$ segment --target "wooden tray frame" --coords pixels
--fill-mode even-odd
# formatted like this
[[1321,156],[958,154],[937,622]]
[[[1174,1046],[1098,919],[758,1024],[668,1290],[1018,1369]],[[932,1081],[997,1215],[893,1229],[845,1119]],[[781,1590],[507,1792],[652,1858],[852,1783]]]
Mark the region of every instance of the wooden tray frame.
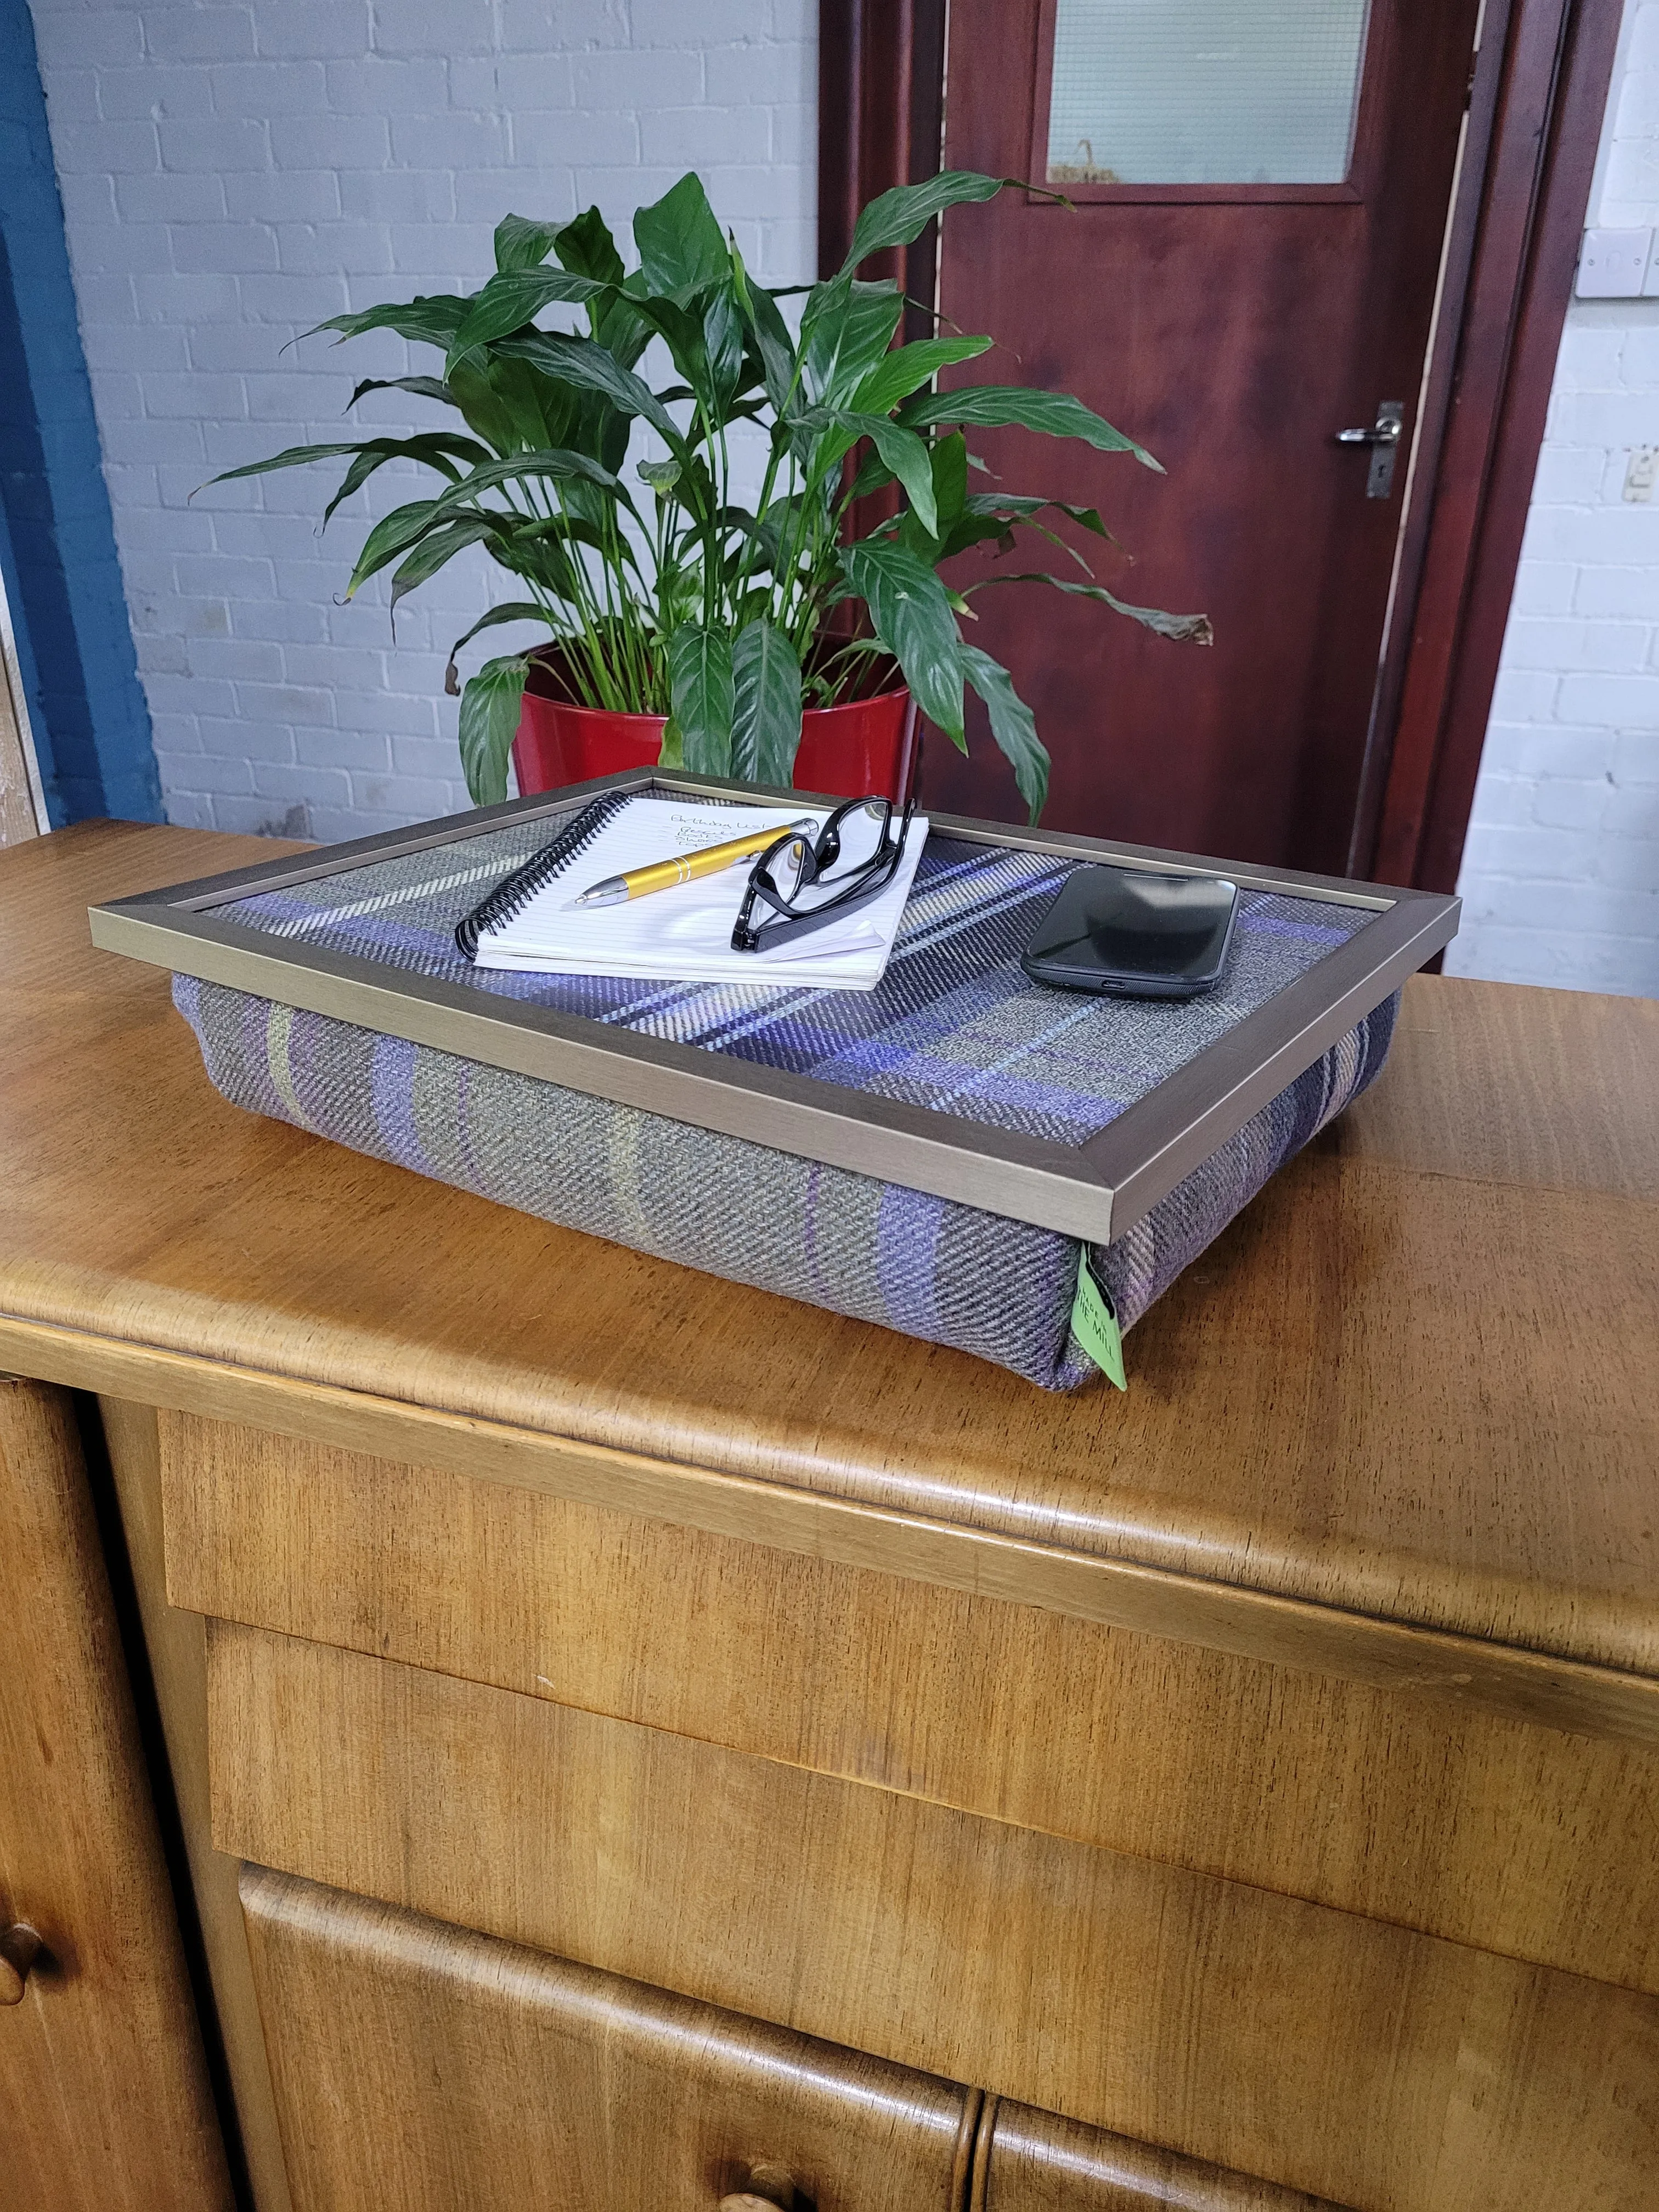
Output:
[[810,795],[649,768],[99,905],[88,910],[94,944],[131,957],[659,1115],[1101,1243],[1121,1234],[1455,936],[1461,907],[1455,897],[1166,852],[1065,833],[935,816],[931,827],[950,838],[1170,872],[1224,872],[1242,888],[1369,909],[1376,919],[1080,1146],[1068,1146],[570,1015],[277,937],[212,916],[207,908],[466,838],[518,820],[560,817],[608,790],[788,799]]

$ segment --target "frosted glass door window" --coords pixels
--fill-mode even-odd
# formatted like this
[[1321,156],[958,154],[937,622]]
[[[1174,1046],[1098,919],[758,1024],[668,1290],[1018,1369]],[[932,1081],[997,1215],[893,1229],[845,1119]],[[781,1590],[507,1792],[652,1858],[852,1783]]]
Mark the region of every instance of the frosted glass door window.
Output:
[[1340,183],[1348,169],[1369,0],[1057,0],[1047,173],[1051,183]]

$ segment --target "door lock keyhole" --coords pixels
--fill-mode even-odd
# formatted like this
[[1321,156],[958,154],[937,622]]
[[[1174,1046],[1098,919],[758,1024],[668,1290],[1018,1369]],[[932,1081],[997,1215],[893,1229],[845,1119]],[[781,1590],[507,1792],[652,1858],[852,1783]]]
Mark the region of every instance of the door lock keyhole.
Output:
[[1403,435],[1404,402],[1383,399],[1378,405],[1376,420],[1372,426],[1342,428],[1335,434],[1335,441],[1342,445],[1370,447],[1370,454],[1365,495],[1368,499],[1387,499],[1390,495],[1396,457]]

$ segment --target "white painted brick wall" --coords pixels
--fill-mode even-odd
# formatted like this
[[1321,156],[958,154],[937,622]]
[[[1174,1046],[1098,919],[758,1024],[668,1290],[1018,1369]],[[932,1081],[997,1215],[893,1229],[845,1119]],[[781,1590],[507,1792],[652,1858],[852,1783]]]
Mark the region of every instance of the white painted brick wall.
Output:
[[[774,283],[811,276],[815,254],[816,10],[811,0],[32,0],[82,326],[129,601],[170,817],[186,824],[343,838],[465,805],[442,665],[450,641],[511,583],[479,556],[465,556],[400,609],[394,646],[380,580],[348,606],[337,605],[366,519],[411,496],[412,469],[390,467],[316,535],[335,474],[329,465],[189,495],[210,473],[288,446],[354,435],[340,414],[356,378],[433,367],[433,356],[380,334],[335,352],[325,337],[283,348],[321,318],[387,298],[476,289],[491,270],[493,224],[507,210],[566,219],[595,201],[615,228],[695,166],[753,268]],[[356,410],[366,428],[417,428],[437,410],[382,393]]]
[[[1462,931],[1446,957],[1449,973],[1659,996],[1659,501],[1628,505],[1621,495],[1632,447],[1659,445],[1659,298],[1573,303],[1569,311],[1459,888],[1466,903]],[[1628,0],[1589,220],[1618,228],[1659,226],[1659,0]]]

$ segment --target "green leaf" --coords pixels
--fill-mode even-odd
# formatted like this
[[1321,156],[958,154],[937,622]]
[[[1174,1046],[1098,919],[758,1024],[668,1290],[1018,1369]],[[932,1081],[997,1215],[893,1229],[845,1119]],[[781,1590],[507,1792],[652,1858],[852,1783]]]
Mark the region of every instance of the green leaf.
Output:
[[362,582],[404,552],[431,526],[434,501],[428,500],[409,503],[391,513],[376,523],[363,543],[344,595],[349,600]]
[[585,303],[611,289],[595,279],[563,271],[532,267],[507,269],[489,280],[457,329],[449,348],[449,366],[533,322],[535,316],[550,305],[559,303]]
[[700,337],[706,366],[711,420],[718,423],[725,419],[740,383],[743,368],[744,325],[731,285],[724,283],[714,291],[705,310]]
[[625,369],[633,368],[653,336],[652,323],[641,310],[640,303],[622,289],[596,297],[587,308],[594,337]]
[[723,630],[689,623],[673,632],[667,643],[673,720],[680,732],[684,768],[695,773],[722,776],[732,775],[733,699],[732,654],[730,639]]
[[206,481],[208,484],[223,483],[292,466],[304,465],[319,460],[358,454],[377,441],[356,441],[289,448],[267,459],[228,470]]
[[324,527],[341,504],[387,461],[401,458],[412,459],[436,470],[453,483],[461,474],[457,460],[470,463],[484,462],[491,459],[487,448],[473,441],[451,433],[429,433],[406,439],[386,439],[372,441],[358,453],[324,513]]
[[692,517],[693,535],[714,515],[718,503],[713,478],[707,461],[702,453],[682,448],[682,474],[675,488],[677,502]]
[[960,640],[945,589],[933,570],[913,553],[889,540],[870,539],[847,548],[842,556],[843,572],[852,592],[865,600],[878,638],[898,662],[921,710],[960,745],[963,741],[963,672]]
[[529,664],[523,656],[490,660],[468,681],[463,692],[459,719],[459,748],[469,793],[477,805],[499,804],[507,797],[507,763],[520,721]]
[[1065,593],[1098,601],[1170,641],[1206,647],[1213,644],[1213,630],[1207,614],[1176,615],[1164,611],[1140,607],[1122,601],[1103,587],[1054,576],[1046,571],[993,575],[969,587],[969,594],[995,584],[1036,582],[1047,584]]
[[1116,542],[1096,507],[1075,506],[1064,501],[1029,496],[979,494],[963,499],[964,511],[975,515],[1013,522],[1028,520],[1047,509],[1061,514],[1109,542]]
[[504,340],[500,349],[507,355],[528,361],[545,374],[606,398],[620,413],[647,421],[676,453],[684,455],[686,447],[678,425],[641,379],[622,366],[605,348],[589,338],[539,332],[529,337]]
[[658,764],[665,769],[684,769],[685,765],[682,737],[678,725],[672,714],[665,720],[662,735]]
[[678,459],[670,458],[663,459],[641,459],[636,465],[636,473],[641,480],[660,495],[665,495],[677,483],[682,472],[681,465]]
[[976,428],[1017,426],[1056,436],[1077,438],[1103,452],[1128,451],[1146,466],[1164,474],[1161,465],[1143,447],[1109,423],[1071,394],[995,385],[959,388],[921,396],[905,405],[900,419],[915,428],[941,423]]
[[970,504],[966,489],[968,461],[965,441],[958,432],[933,441],[931,453],[935,504],[939,517],[946,524],[962,514]]
[[938,527],[931,455],[927,441],[884,416],[860,414],[848,409],[812,409],[799,419],[811,427],[836,425],[836,434],[828,439],[815,456],[811,480],[823,477],[859,439],[869,439],[884,465],[902,484],[918,520],[931,538]]
[[420,375],[405,377],[363,380],[356,385],[347,404],[348,410],[368,392],[385,389],[399,390],[453,405],[453,398],[443,380]]
[[623,295],[631,310],[642,319],[647,328],[665,339],[672,361],[694,389],[694,396],[706,390],[707,381],[702,320],[697,314],[672,299],[637,296],[633,288],[640,282],[637,272],[627,281],[630,289]]
[[[964,440],[959,432],[933,440],[930,450],[935,520],[926,530],[914,506],[899,518],[899,538],[912,550],[934,568],[949,554],[986,536],[1006,536],[1003,525],[970,522],[964,526],[968,459]],[[860,495],[857,482],[853,496]]]
[[999,553],[1006,554],[1014,551],[1016,540],[1009,526],[994,519],[960,516],[946,526],[933,557],[937,561],[944,561],[988,540],[998,542]]
[[683,302],[695,294],[728,277],[730,264],[725,238],[709,205],[702,182],[695,173],[688,173],[659,201],[635,213],[633,228],[643,276],[652,293]]
[[975,336],[958,338],[939,338],[917,341],[889,351],[861,380],[848,403],[858,411],[885,415],[945,368],[982,355],[994,343],[988,337]]
[[960,647],[962,665],[968,682],[987,706],[994,739],[1013,768],[1017,787],[1028,806],[1030,821],[1035,825],[1046,799],[1051,759],[1039,738],[1031,709],[1018,696],[1007,672],[980,648],[964,644]]
[[561,520],[531,522],[494,514],[483,518],[493,526],[486,549],[490,557],[511,574],[520,576],[550,595],[575,605],[582,600],[589,587],[578,574],[568,548],[574,543],[591,543],[592,533],[581,523]]
[[446,349],[473,301],[470,298],[442,295],[420,296],[407,303],[387,303],[357,313],[343,314],[325,320],[301,335],[308,336],[331,330],[345,338],[386,328],[411,341],[432,344]]
[[781,416],[788,406],[799,376],[794,346],[774,296],[763,288],[752,285],[735,243],[731,246],[734,289],[740,310],[752,331],[762,365],[766,393],[775,413]]
[[586,210],[557,232],[553,248],[562,265],[573,273],[592,277],[610,285],[621,285],[624,272],[623,261],[613,239],[596,205]]
[[903,313],[903,298],[892,283],[860,283],[844,276],[814,287],[804,311],[801,334],[804,383],[809,394],[827,404],[846,398],[887,352]]
[[[512,428],[507,448],[592,450],[594,443],[584,434],[583,409],[594,404],[545,375],[521,359],[506,358],[494,349],[484,354],[484,378]],[[459,363],[456,374],[465,374]]]
[[996,540],[1002,554],[1014,550],[1016,527],[1029,527],[1068,556],[1090,578],[1094,573],[1080,550],[1035,518],[1051,508],[1110,542],[1115,542],[1096,509],[1033,497],[981,495],[966,499],[963,513],[952,520],[943,532],[936,558],[943,561],[986,540]]
[[461,649],[485,629],[522,621],[538,621],[554,628],[544,610],[534,602],[502,602],[493,606],[453,643],[446,665],[444,689],[447,696],[459,696],[459,689],[457,658]]
[[847,275],[872,253],[893,246],[908,245],[920,236],[929,222],[952,205],[990,200],[1012,180],[966,171],[944,171],[918,184],[895,187],[878,196],[863,209],[855,225],[852,245],[840,274]]
[[462,516],[425,532],[394,573],[389,605],[393,614],[400,600],[440,570],[457,553],[490,534],[495,526],[493,518],[474,514]]
[[764,517],[758,518],[739,505],[729,504],[720,508],[714,520],[723,530],[738,532],[751,540],[759,551],[765,568],[775,575],[781,575],[786,540],[793,537],[798,526],[799,501],[792,495],[773,499]]
[[884,488],[896,479],[878,453],[872,452],[862,460],[854,476],[848,494],[848,500],[855,502]]
[[440,495],[431,508],[434,520],[444,518],[459,507],[471,504],[479,493],[519,480],[586,481],[616,491],[631,511],[634,504],[617,478],[599,464],[582,454],[565,450],[549,449],[522,452],[506,458],[488,459]]
[[526,443],[541,443],[540,436],[527,441],[520,434],[514,416],[489,378],[472,361],[458,363],[447,379],[448,390],[468,426],[498,453],[504,454]]
[[619,294],[624,279],[623,263],[611,234],[596,207],[590,207],[559,232],[554,248],[561,264],[574,274],[592,277],[612,289],[587,303],[592,333],[625,366],[631,366],[648,338],[648,329]]
[[495,228],[494,240],[496,268],[500,271],[532,268],[543,263],[555,245],[562,225],[523,217],[509,212]]
[[801,730],[802,680],[799,659],[788,636],[762,618],[739,630],[731,647],[733,692],[729,774],[754,784],[790,785]]

